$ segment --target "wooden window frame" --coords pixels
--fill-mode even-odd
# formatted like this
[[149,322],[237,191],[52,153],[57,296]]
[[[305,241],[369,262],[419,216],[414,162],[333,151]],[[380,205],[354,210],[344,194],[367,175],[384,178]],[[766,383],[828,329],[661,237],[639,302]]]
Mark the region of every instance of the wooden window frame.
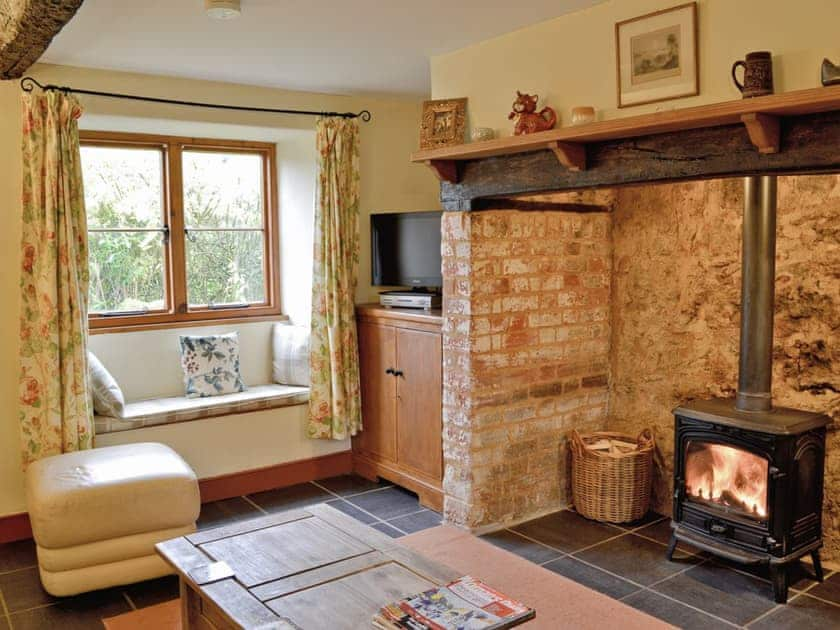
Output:
[[[279,265],[279,217],[277,212],[276,147],[273,143],[99,131],[80,131],[81,146],[89,146],[156,149],[162,152],[163,192],[162,198],[164,227],[169,229],[164,249],[166,304],[163,311],[153,311],[146,314],[118,315],[88,314],[89,329],[92,334],[122,331],[180,327],[193,325],[231,323],[243,321],[265,321],[281,317]],[[261,155],[263,167],[264,259],[266,302],[245,307],[217,308],[189,308],[187,292],[186,237],[184,220],[182,154],[189,150],[252,154]]]

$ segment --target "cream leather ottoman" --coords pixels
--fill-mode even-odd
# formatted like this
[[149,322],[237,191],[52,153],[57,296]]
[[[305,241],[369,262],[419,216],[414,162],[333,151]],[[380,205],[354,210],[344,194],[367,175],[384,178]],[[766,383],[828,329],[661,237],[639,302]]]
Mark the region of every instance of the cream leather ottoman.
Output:
[[154,443],[140,443],[82,451],[46,458],[29,465],[26,475],[28,508],[37,549],[40,575],[44,588],[52,595],[63,596],[150,579],[172,573],[171,568],[154,552],[155,543],[193,532],[200,509],[199,489],[194,472],[180,456],[167,446]]

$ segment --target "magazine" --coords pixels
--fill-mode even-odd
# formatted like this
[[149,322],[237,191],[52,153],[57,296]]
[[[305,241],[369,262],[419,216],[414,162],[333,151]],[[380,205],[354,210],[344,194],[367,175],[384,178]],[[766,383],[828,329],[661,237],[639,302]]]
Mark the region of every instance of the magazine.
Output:
[[466,575],[445,586],[432,589],[385,606],[373,617],[373,627],[382,630],[500,630],[514,626],[534,618],[535,611],[521,603],[511,599],[489,587],[479,580]]

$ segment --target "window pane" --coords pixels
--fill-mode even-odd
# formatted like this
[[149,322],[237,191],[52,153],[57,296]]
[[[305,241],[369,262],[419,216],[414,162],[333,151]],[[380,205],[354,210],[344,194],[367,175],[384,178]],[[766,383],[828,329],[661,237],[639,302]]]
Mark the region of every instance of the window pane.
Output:
[[163,235],[159,232],[91,232],[89,236],[90,264],[90,312],[117,312],[164,309],[165,300],[164,261]]
[[89,227],[158,227],[162,225],[162,152],[156,149],[111,147],[81,146],[81,152],[85,200]]
[[240,227],[263,228],[262,156],[253,154],[229,153],[201,151],[184,151],[183,156],[183,168],[185,223],[187,227],[197,228]]
[[262,231],[212,231],[200,232],[190,231],[187,243],[187,278],[189,302],[191,306],[254,303],[266,302],[264,263],[264,237]]

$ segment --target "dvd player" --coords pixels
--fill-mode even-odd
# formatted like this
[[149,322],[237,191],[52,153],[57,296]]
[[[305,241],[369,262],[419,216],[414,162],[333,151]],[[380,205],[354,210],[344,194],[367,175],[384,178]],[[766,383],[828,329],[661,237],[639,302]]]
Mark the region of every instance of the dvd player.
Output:
[[412,308],[429,310],[433,308],[439,308],[442,302],[440,294],[422,292],[418,291],[386,291],[380,293],[380,305],[391,308]]

